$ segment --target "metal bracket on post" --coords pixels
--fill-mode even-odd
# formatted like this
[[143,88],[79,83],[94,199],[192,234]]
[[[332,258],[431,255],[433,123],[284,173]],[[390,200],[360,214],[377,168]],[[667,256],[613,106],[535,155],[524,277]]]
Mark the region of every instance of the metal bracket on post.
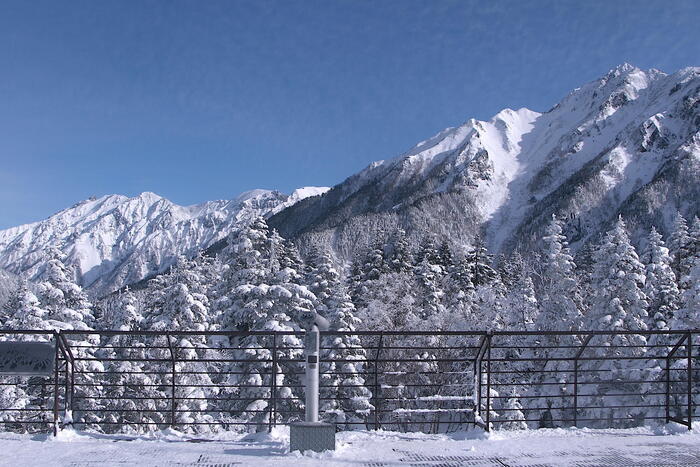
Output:
[[171,417],[170,424],[171,428],[175,428],[176,416],[176,398],[175,394],[176,390],[176,358],[172,343],[171,334],[167,332],[166,337],[167,335],[168,347],[170,352],[171,358],[171,374],[172,378],[171,383]]
[[578,363],[581,356],[590,342],[594,334],[587,335],[579,349],[574,357],[574,389],[573,412],[573,417],[574,427],[577,427],[578,409]]

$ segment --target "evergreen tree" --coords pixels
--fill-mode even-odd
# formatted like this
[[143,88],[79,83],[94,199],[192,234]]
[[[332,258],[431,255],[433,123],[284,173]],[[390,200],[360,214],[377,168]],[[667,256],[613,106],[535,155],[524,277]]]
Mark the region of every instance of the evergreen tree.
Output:
[[392,239],[391,246],[392,246],[391,251],[387,259],[388,268],[393,272],[405,273],[411,271],[413,266],[413,257],[408,239],[406,233],[403,229],[399,228],[395,233]]
[[480,238],[476,238],[472,249],[467,254],[466,258],[470,266],[470,272],[471,280],[475,287],[487,284],[491,282],[497,277],[497,273],[491,266],[491,259],[483,242]]
[[140,311],[138,301],[133,292],[127,286],[124,291],[120,292],[118,296],[112,311],[109,315],[110,329],[127,331],[131,330],[135,330],[143,319],[143,316]]
[[523,413],[523,407],[515,390],[513,389],[509,394],[502,412],[501,418],[505,421],[501,421],[500,428],[506,430],[519,430],[528,428],[525,417]]
[[46,280],[40,284],[42,302],[49,313],[50,318],[58,322],[64,323],[64,327],[71,329],[84,330],[91,330],[95,324],[91,309],[92,305],[84,291],[73,280],[73,270],[64,264],[65,256],[57,248],[48,248],[47,253],[47,261],[45,273]]
[[568,243],[563,233],[562,222],[553,216],[551,221],[546,230],[543,239],[544,248],[542,257],[543,261],[543,281],[540,304],[541,312],[536,322],[535,328],[542,331],[565,330],[578,330],[581,325],[583,303],[576,274],[576,265],[568,247]]
[[700,260],[696,260],[695,264],[690,270],[689,274],[686,276],[688,287],[682,294],[682,306],[676,313],[673,329],[700,329]]
[[[621,217],[615,225],[607,234],[596,252],[593,278],[596,292],[594,307],[588,312],[587,321],[590,329],[599,329],[615,331],[620,330],[637,330],[642,331],[647,329],[646,323],[648,302],[644,291],[645,271],[629,239],[624,222]],[[620,335],[619,339],[626,339]]]
[[[588,355],[595,357],[616,357],[616,359],[587,361],[581,365],[583,371],[598,370],[592,373],[592,380],[602,382],[592,385],[583,385],[581,392],[596,395],[584,398],[586,406],[620,405],[634,405],[632,394],[638,393],[643,389],[639,383],[620,384],[608,383],[612,381],[634,381],[640,379],[633,360],[626,360],[625,356],[635,358],[644,354],[644,346],[648,343],[642,332],[647,330],[647,300],[644,291],[645,271],[629,239],[624,222],[621,217],[607,234],[594,256],[595,263],[593,275],[595,295],[593,306],[586,317],[587,329],[597,329],[613,331],[640,331],[640,334],[617,334],[611,337],[605,336],[604,341],[595,336],[591,342],[592,349]],[[624,409],[588,409],[588,414],[584,418],[595,418],[606,424],[626,424],[620,419],[628,419],[627,424],[639,423],[644,416],[644,411],[640,408]],[[632,396],[619,395],[615,400],[605,396],[611,392],[618,393],[629,392]],[[616,346],[609,350],[600,343],[609,341]],[[608,415],[608,421],[604,422],[604,414]]]
[[668,250],[665,245],[660,234],[652,227],[648,240],[647,246],[641,259],[645,265],[645,285],[644,290],[649,302],[649,319],[647,323],[650,329],[665,329],[672,318],[679,305],[679,292],[675,275],[671,266],[672,260]]
[[[17,289],[11,296],[6,306],[6,316],[5,320],[0,326],[9,329],[28,329],[49,330],[61,325],[49,319],[49,313],[46,309],[42,308],[38,299],[34,293],[30,290],[27,281],[22,281]],[[22,335],[15,336],[23,340],[36,337],[30,335],[20,336]]]
[[669,248],[672,259],[672,266],[677,279],[680,281],[688,272],[687,265],[687,259],[690,254],[690,238],[686,219],[682,216],[680,212],[677,212],[674,221],[671,235],[669,239]]
[[[280,237],[270,234],[263,218],[258,218],[248,227],[232,235],[224,252],[227,256],[228,268],[224,276],[224,292],[219,302],[222,312],[220,316],[222,329],[245,331],[299,331],[299,325],[313,316],[315,296],[304,286],[295,283],[299,273],[289,267],[281,268],[284,260],[280,255]],[[265,341],[265,336],[253,335],[232,338],[230,346],[236,348],[231,355],[237,361],[229,386],[238,386],[237,390],[228,394],[232,397],[231,410],[234,414],[240,414],[244,421],[261,429],[273,415],[271,404],[270,380],[275,374],[277,397],[277,414],[282,414],[284,420],[293,419],[295,413],[300,413],[302,405],[294,389],[301,385],[298,378],[302,368],[296,361],[301,357],[302,349],[301,341],[294,335],[283,335],[276,344],[278,363],[273,366],[271,350],[272,342]]]
[[429,261],[429,255],[424,255],[422,261],[418,264],[414,270],[414,274],[420,287],[419,298],[419,307],[418,316],[424,319],[438,314],[442,312],[442,306],[441,301],[443,296],[443,292],[441,288],[441,284],[443,269],[441,265],[433,264]]
[[[365,380],[361,375],[367,356],[358,335],[329,335],[323,339],[322,359],[332,361],[322,365],[321,377],[322,391],[322,403],[321,410],[336,423],[353,428],[359,423],[365,422],[372,408],[370,401],[372,395],[365,385]],[[318,299],[317,312],[327,318],[331,324],[331,331],[354,331],[361,321],[355,316],[355,308],[338,273],[334,268],[329,253],[314,251],[309,261],[308,281],[310,289]]]

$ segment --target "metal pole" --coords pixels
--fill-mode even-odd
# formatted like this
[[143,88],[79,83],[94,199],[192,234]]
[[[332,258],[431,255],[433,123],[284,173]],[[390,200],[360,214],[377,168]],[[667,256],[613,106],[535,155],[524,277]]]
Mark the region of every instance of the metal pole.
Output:
[[666,423],[670,422],[670,357],[667,356],[665,360],[666,360],[665,384],[665,405]]
[[475,405],[476,411],[476,415],[481,416],[481,390],[483,382],[482,369],[482,363],[486,350],[486,342],[487,344],[486,336],[484,336],[479,343],[479,347],[474,364],[474,373],[475,383],[474,392],[476,396]]
[[54,393],[53,416],[53,432],[54,436],[57,436],[58,430],[58,415],[59,383],[58,385],[59,377],[59,362],[58,364],[59,356],[58,331],[54,331],[55,358],[54,369]]
[[692,430],[693,409],[692,392],[692,380],[693,382],[692,373],[692,334],[688,331],[687,338],[687,365],[688,369],[687,384],[687,391],[688,423],[688,430]]
[[[666,398],[666,421],[667,423],[673,419],[670,415],[670,381],[671,359],[675,354],[676,351],[681,347],[683,343],[689,336],[689,334],[684,334],[681,338],[669,352],[666,357]],[[691,349],[690,345],[688,348]]]
[[578,365],[579,359],[590,342],[593,336],[592,334],[586,337],[583,342],[580,348],[577,352],[574,357],[574,385],[573,416],[574,426],[577,427],[578,395]]
[[271,432],[273,425],[276,424],[276,388],[277,366],[277,357],[276,336],[276,332],[273,332],[272,353],[271,385],[271,402],[270,419],[268,425],[268,432]]
[[375,430],[379,430],[380,420],[380,387],[378,377],[378,360],[379,356],[382,346],[383,338],[383,334],[380,333],[379,337],[377,350],[375,354],[374,372],[375,392],[374,390],[375,406]]
[[487,372],[486,379],[487,377],[486,414],[486,425],[485,429],[488,433],[490,430],[490,412],[491,396],[490,392],[491,384],[491,337],[492,335],[490,330],[486,337],[487,341]]
[[170,425],[173,429],[175,427],[176,415],[176,394],[175,396],[176,388],[176,366],[175,353],[172,344],[171,337],[170,333],[166,333],[168,344],[169,349],[171,356],[171,374],[172,378],[171,383],[171,404]]

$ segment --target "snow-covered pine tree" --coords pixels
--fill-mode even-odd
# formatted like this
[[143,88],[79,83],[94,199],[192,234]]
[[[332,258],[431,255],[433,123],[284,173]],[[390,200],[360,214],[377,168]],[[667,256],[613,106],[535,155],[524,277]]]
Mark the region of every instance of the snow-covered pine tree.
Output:
[[[27,421],[31,419],[42,417],[40,412],[28,412],[22,413],[13,409],[35,410],[45,409],[51,405],[50,394],[41,390],[42,384],[50,384],[50,378],[30,377],[4,377],[0,389],[0,421],[6,430],[22,432],[45,427],[45,424],[11,423],[18,420]],[[55,329],[56,324],[47,319],[48,311],[41,307],[38,299],[30,289],[26,281],[22,281],[10,297],[6,307],[6,318],[4,322],[0,323],[0,327],[8,329]],[[9,339],[27,341],[47,341],[51,337],[46,335],[16,334],[0,336],[2,340]]]
[[378,237],[375,241],[365,253],[356,255],[352,268],[352,274],[350,280],[350,291],[353,302],[358,309],[364,308],[380,291],[377,283],[382,276],[390,270],[389,266],[385,258],[384,246]]
[[[149,360],[157,358],[144,340],[144,336],[125,334],[118,334],[105,339],[103,347],[100,352],[100,357],[109,360],[106,366],[107,382],[104,394],[104,407],[108,410],[103,421],[106,430],[113,432],[142,433],[156,430],[165,426],[168,422],[165,417],[168,412],[168,402],[165,393],[158,388],[162,378],[152,373],[156,368]],[[127,287],[109,304],[107,317],[111,329],[123,331],[132,331],[139,330],[144,318],[135,294]]]
[[508,398],[504,400],[506,401],[501,411],[501,419],[503,420],[498,427],[504,430],[516,430],[527,429],[528,427],[525,416],[523,412],[523,408],[516,390],[513,388],[510,392]]
[[464,256],[455,255],[452,264],[449,268],[446,275],[443,280],[443,290],[444,292],[443,303],[452,327],[459,329],[466,329],[466,323],[472,313],[472,308],[474,301],[474,295],[475,287],[471,280],[470,264],[467,261]]
[[46,266],[43,275],[45,280],[39,284],[41,304],[48,312],[48,317],[58,328],[85,331],[85,333],[73,335],[68,339],[77,358],[75,363],[76,377],[75,398],[82,400],[75,420],[97,430],[99,426],[93,424],[100,421],[101,417],[98,411],[100,407],[100,396],[105,389],[101,384],[105,379],[105,367],[99,359],[95,359],[100,341],[99,336],[88,333],[98,325],[93,314],[92,305],[83,289],[74,280],[75,275],[73,269],[65,264],[66,256],[54,246],[46,250]]
[[[373,407],[370,402],[372,395],[365,385],[365,381],[362,375],[366,364],[367,356],[358,335],[330,335],[323,338],[322,360],[331,360],[321,366],[322,402],[321,411],[337,424],[344,425],[348,428],[357,428],[366,421]],[[314,250],[308,262],[307,284],[318,300],[317,312],[327,318],[331,324],[331,331],[353,332],[361,322],[355,315],[355,308],[328,252]]]
[[[576,265],[568,247],[567,239],[563,234],[563,223],[553,215],[552,220],[548,225],[543,236],[541,262],[542,271],[539,313],[533,325],[535,330],[544,332],[577,330],[581,328],[583,301],[581,297],[576,274]],[[572,406],[572,400],[567,397],[570,393],[571,364],[557,360],[570,354],[565,348],[579,345],[577,337],[562,335],[541,335],[529,341],[530,345],[529,353],[539,359],[533,364],[532,383],[526,394],[530,397],[524,399],[525,408],[533,408],[528,414],[528,419],[540,419],[553,409],[559,411],[552,416],[563,419],[572,419],[572,414],[566,409],[559,408]],[[543,412],[543,407],[549,407]]]
[[431,263],[429,259],[430,255],[423,255],[423,259],[414,269],[414,274],[420,287],[418,295],[419,300],[418,305],[418,316],[422,319],[427,319],[435,316],[443,312],[443,307],[441,302],[444,294],[441,287],[443,270],[441,265]]
[[[171,344],[176,354],[175,372],[176,384],[175,398],[176,402],[176,418],[173,422],[179,427],[185,426],[196,431],[204,431],[209,429],[208,423],[213,421],[207,399],[217,397],[218,389],[212,382],[208,374],[209,366],[206,361],[214,357],[213,352],[209,347],[205,335],[194,334],[175,336],[160,336],[156,338],[155,345],[164,348],[162,353],[166,353],[165,349]],[[193,292],[193,290],[205,291],[205,286],[193,262],[181,257],[171,270],[165,282],[170,284],[163,290],[161,309],[151,309],[145,320],[145,326],[150,330],[165,332],[191,331],[204,332],[210,330],[208,297],[203,293]],[[161,382],[164,387],[170,388],[172,375],[166,375]],[[166,392],[168,397],[172,397],[169,388]]]
[[[43,329],[47,330],[56,329],[60,324],[49,319],[49,312],[41,306],[39,300],[31,290],[26,280],[22,280],[17,289],[10,297],[5,307],[6,319],[0,326],[9,329],[35,329],[39,330]],[[17,335],[12,338],[14,339],[24,340],[44,339],[43,336],[23,335]]]
[[[299,328],[291,316],[301,319],[312,314],[315,297],[303,286],[290,282],[298,273],[290,268],[280,269],[278,240],[274,242],[263,219],[258,218],[249,226],[235,233],[229,238],[228,246],[224,251],[228,268],[224,278],[224,291],[218,305],[222,307],[220,325],[222,329],[245,331],[298,331]],[[276,344],[278,359],[287,363],[272,365],[272,342],[264,336],[254,335],[244,335],[231,339],[230,346],[236,348],[231,355],[237,361],[232,369],[236,372],[227,384],[238,389],[224,395],[230,397],[229,411],[254,428],[262,429],[273,415],[280,421],[292,419],[302,410],[300,400],[291,386],[296,386],[295,381],[301,368],[295,361],[301,357],[302,341],[295,335],[281,335]],[[272,408],[271,383],[273,373],[275,377],[277,406]]]
[[673,323],[673,329],[700,329],[700,259],[698,259],[690,270],[686,277],[687,289],[682,292],[680,309],[676,311]]
[[128,331],[137,329],[139,323],[143,320],[143,316],[139,308],[139,302],[134,294],[127,285],[124,290],[119,293],[115,302],[109,315],[109,329]]
[[672,266],[675,274],[678,281],[682,281],[683,277],[688,273],[688,264],[687,259],[690,253],[690,245],[691,241],[686,219],[682,216],[680,212],[677,212],[673,224],[671,234],[669,238],[669,248],[672,260]]
[[[587,355],[597,357],[616,357],[615,359],[586,361],[581,364],[582,370],[604,370],[592,372],[591,381],[602,381],[592,385],[582,385],[581,392],[594,395],[584,398],[583,406],[632,406],[638,400],[632,395],[641,391],[641,385],[637,383],[619,383],[625,381],[638,381],[642,372],[632,359],[627,361],[624,357],[638,357],[644,354],[647,338],[641,333],[647,330],[647,301],[644,289],[645,271],[629,239],[624,221],[620,217],[613,227],[605,236],[594,255],[595,261],[593,275],[595,295],[593,305],[586,317],[586,329],[615,331],[640,331],[640,334],[617,334],[613,336],[594,337],[591,342],[593,347]],[[584,418],[592,418],[603,421],[607,425],[623,426],[643,422],[644,411],[638,408],[604,409],[586,409],[587,414]],[[630,396],[619,395],[612,399],[607,393],[617,393],[629,392]],[[606,341],[616,346],[609,351],[605,346]]]
[[477,237],[471,250],[467,253],[466,257],[467,261],[470,265],[470,272],[471,280],[475,287],[487,284],[491,282],[497,277],[497,272],[491,267],[491,258],[481,238]]
[[578,330],[582,325],[583,304],[576,272],[576,265],[568,247],[567,237],[563,233],[563,223],[554,216],[544,232],[542,258],[543,272],[540,306],[540,314],[536,322],[535,328],[542,331],[557,330]]
[[92,305],[83,289],[74,282],[74,274],[71,268],[64,263],[65,256],[59,249],[51,247],[47,249],[47,254],[46,268],[44,273],[45,279],[40,285],[42,305],[49,311],[49,317],[64,324],[64,328],[80,330],[91,330],[96,325],[91,309]]
[[393,272],[405,273],[411,271],[413,267],[413,256],[406,232],[399,227],[394,234],[391,241],[391,247],[389,255],[386,262],[390,271]]
[[666,329],[679,305],[679,292],[675,275],[671,265],[672,259],[664,243],[661,235],[652,227],[648,239],[647,245],[642,256],[642,261],[645,265],[645,284],[644,291],[649,302],[648,319],[647,324],[650,329]]
[[[26,432],[45,428],[46,420],[37,424],[17,423],[11,423],[15,420],[29,421],[34,419],[38,420],[43,417],[42,412],[17,412],[11,409],[45,410],[53,404],[50,392],[45,391],[41,388],[51,384],[51,377],[13,377],[4,379],[0,389],[0,423],[4,423],[4,427],[11,431]],[[11,295],[4,308],[4,321],[0,323],[0,328],[13,329],[24,329],[51,330],[60,328],[62,323],[48,319],[49,311],[43,308],[26,280],[22,280],[15,291]],[[51,335],[41,335],[23,334],[9,335],[0,335],[0,339],[27,341],[47,341],[51,340]]]
[[434,235],[428,232],[421,240],[414,257],[415,265],[422,263],[426,259],[431,264],[439,264],[438,248],[437,241]]

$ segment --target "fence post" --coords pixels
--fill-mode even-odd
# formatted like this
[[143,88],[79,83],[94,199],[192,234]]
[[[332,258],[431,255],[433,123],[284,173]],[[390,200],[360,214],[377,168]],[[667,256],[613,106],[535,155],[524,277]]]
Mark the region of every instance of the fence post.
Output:
[[[671,359],[675,354],[678,349],[682,346],[686,339],[691,337],[690,333],[684,333],[681,338],[669,352],[666,357],[666,424],[670,421],[677,421],[676,417],[671,417],[670,412],[670,383]],[[692,352],[692,346],[689,342],[687,345],[689,356]],[[690,363],[690,357],[687,362]],[[690,389],[690,382],[689,384],[689,391]],[[690,365],[689,368],[690,371]]]
[[688,331],[687,336],[687,365],[688,369],[687,384],[687,395],[688,417],[688,430],[692,430],[693,409],[692,392],[692,384],[693,380],[692,373],[692,333]]
[[58,430],[58,414],[59,406],[58,402],[59,398],[59,331],[55,329],[54,333],[54,337],[55,356],[54,365],[54,393],[53,416],[53,431],[54,437],[57,436]]
[[268,425],[268,432],[271,432],[273,425],[277,426],[276,425],[276,388],[277,366],[277,344],[276,340],[277,332],[273,330],[272,355],[271,382],[271,398],[270,417]]
[[379,337],[377,350],[375,354],[374,371],[374,386],[375,390],[374,394],[375,400],[375,430],[379,430],[380,420],[379,422],[380,414],[380,401],[379,396],[380,390],[378,376],[378,360],[381,349],[382,349],[383,335],[384,334],[380,333]]
[[577,427],[578,395],[578,365],[579,359],[585,350],[593,336],[592,334],[588,334],[584,340],[581,346],[574,357],[574,390],[573,413],[573,417],[574,427]]
[[170,424],[171,428],[175,428],[176,416],[176,398],[175,394],[176,390],[176,358],[172,343],[171,337],[171,333],[166,333],[168,344],[169,349],[171,357],[171,374],[172,378],[171,383],[171,405]]
[[[75,371],[75,360],[69,344],[64,334],[59,333],[58,337],[61,351],[65,360],[65,383],[64,412],[64,427],[66,423],[72,424],[73,418]],[[69,369],[70,371],[70,379],[69,376]]]
[[486,336],[487,354],[487,363],[486,376],[487,380],[486,411],[486,422],[485,431],[490,432],[490,412],[491,396],[490,392],[491,384],[491,345],[492,331],[488,331]]
[[487,337],[485,334],[479,343],[476,358],[474,362],[474,386],[476,415],[481,416],[481,390],[483,382],[482,367],[482,362],[486,352]]

